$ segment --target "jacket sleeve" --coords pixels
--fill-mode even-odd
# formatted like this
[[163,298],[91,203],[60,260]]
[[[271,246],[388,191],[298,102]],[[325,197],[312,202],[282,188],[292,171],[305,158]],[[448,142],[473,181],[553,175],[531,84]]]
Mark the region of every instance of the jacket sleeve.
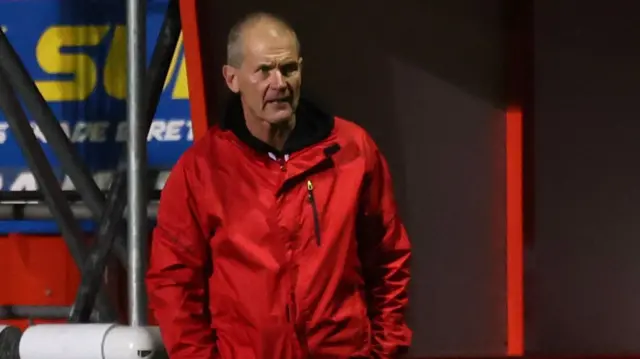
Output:
[[394,196],[391,177],[386,160],[372,140],[369,140],[369,169],[363,189],[361,207],[358,226],[358,239],[368,302],[368,309],[372,327],[373,358],[396,359],[406,354],[410,345],[412,333],[406,322],[406,311],[408,303],[408,288],[410,277],[410,266],[411,248],[407,233],[399,216]]
[[199,182],[194,174],[195,168],[193,160],[183,157],[176,165],[169,176],[161,195],[156,225],[152,238],[149,269],[147,273],[146,280],[150,307],[159,325],[167,351],[171,359],[215,359],[215,340],[208,313],[207,294],[207,275],[210,252],[208,250],[207,238],[212,229],[198,207],[194,193],[201,193]]

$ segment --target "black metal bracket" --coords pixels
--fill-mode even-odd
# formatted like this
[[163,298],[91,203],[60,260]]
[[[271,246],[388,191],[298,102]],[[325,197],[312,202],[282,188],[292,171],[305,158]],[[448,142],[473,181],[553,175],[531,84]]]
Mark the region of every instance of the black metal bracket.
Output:
[[[48,206],[44,203],[0,203],[0,220],[50,220],[54,218]],[[73,215],[76,220],[92,220],[92,214],[88,208],[82,203],[71,203],[70,208]],[[152,201],[147,206],[148,218],[151,220],[155,219],[157,215],[158,201]]]
[[[0,305],[0,320],[29,319],[33,318],[38,319],[46,319],[53,320],[66,319],[69,315],[71,309],[67,306],[36,306],[14,305]],[[95,320],[97,321],[97,315],[94,314]]]
[[[8,81],[5,69],[0,66],[0,108],[5,114],[6,119],[19,145],[28,164],[32,171],[52,214],[59,226],[61,233],[72,256],[77,265],[81,268],[88,251],[84,245],[83,234],[74,218],[66,198],[58,182],[46,156],[35,135],[17,97]],[[108,305],[106,296],[99,293],[96,304],[102,319],[109,321],[116,320],[115,310]]]
[[[55,155],[59,159],[62,169],[69,177],[96,220],[100,220],[105,211],[105,197],[95,182],[89,170],[72,145],[53,112],[42,95],[13,47],[8,40],[5,34],[0,30],[0,64],[7,76],[8,81],[23,100],[26,107],[41,130]],[[127,253],[125,245],[125,231],[124,226],[117,231],[118,239],[115,243],[115,254],[124,266],[127,261]]]

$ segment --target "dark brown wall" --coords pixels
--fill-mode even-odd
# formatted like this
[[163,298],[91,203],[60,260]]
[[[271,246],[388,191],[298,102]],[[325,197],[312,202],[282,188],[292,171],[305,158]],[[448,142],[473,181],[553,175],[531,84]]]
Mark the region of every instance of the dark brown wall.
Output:
[[480,355],[503,354],[505,350],[505,300],[504,117],[503,104],[504,44],[502,0],[397,1],[380,3],[359,0],[355,1],[312,1],[302,2],[272,1],[267,5],[259,1],[210,1],[207,13],[213,18],[203,30],[213,57],[209,77],[220,86],[220,94],[224,93],[219,69],[224,58],[225,35],[232,23],[245,13],[257,10],[273,11],[284,15],[298,30],[305,58],[304,89],[332,111],[364,125],[379,143],[390,162],[403,215],[414,244],[413,283],[411,298],[411,320],[415,335],[413,352],[417,355]]
[[535,178],[534,231],[529,253],[529,281],[527,287],[528,348],[532,351],[559,354],[612,354],[640,352],[640,175],[640,112],[637,105],[640,100],[640,1],[628,0],[601,1],[597,0],[581,1],[535,0],[535,85],[534,128]]

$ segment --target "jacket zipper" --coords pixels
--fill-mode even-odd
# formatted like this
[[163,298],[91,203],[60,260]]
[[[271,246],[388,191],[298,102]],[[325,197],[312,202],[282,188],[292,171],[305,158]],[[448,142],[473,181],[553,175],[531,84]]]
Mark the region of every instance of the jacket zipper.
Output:
[[319,247],[321,243],[321,238],[320,225],[319,216],[314,194],[314,187],[312,181],[308,179],[307,184],[308,199],[312,209],[314,226],[316,238],[316,242]]

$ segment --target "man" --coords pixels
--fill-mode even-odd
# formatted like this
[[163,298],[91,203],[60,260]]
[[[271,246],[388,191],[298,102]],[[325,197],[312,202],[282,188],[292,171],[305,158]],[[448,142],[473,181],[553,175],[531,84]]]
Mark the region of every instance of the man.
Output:
[[147,281],[150,301],[171,359],[399,358],[409,347],[411,334],[405,322],[409,276],[410,244],[396,208],[387,164],[369,135],[355,124],[325,114],[300,97],[302,62],[296,33],[283,21],[272,15],[262,13],[249,15],[229,32],[228,64],[223,67],[224,80],[235,95],[223,120],[190,148],[175,165],[163,191],[153,240]]

